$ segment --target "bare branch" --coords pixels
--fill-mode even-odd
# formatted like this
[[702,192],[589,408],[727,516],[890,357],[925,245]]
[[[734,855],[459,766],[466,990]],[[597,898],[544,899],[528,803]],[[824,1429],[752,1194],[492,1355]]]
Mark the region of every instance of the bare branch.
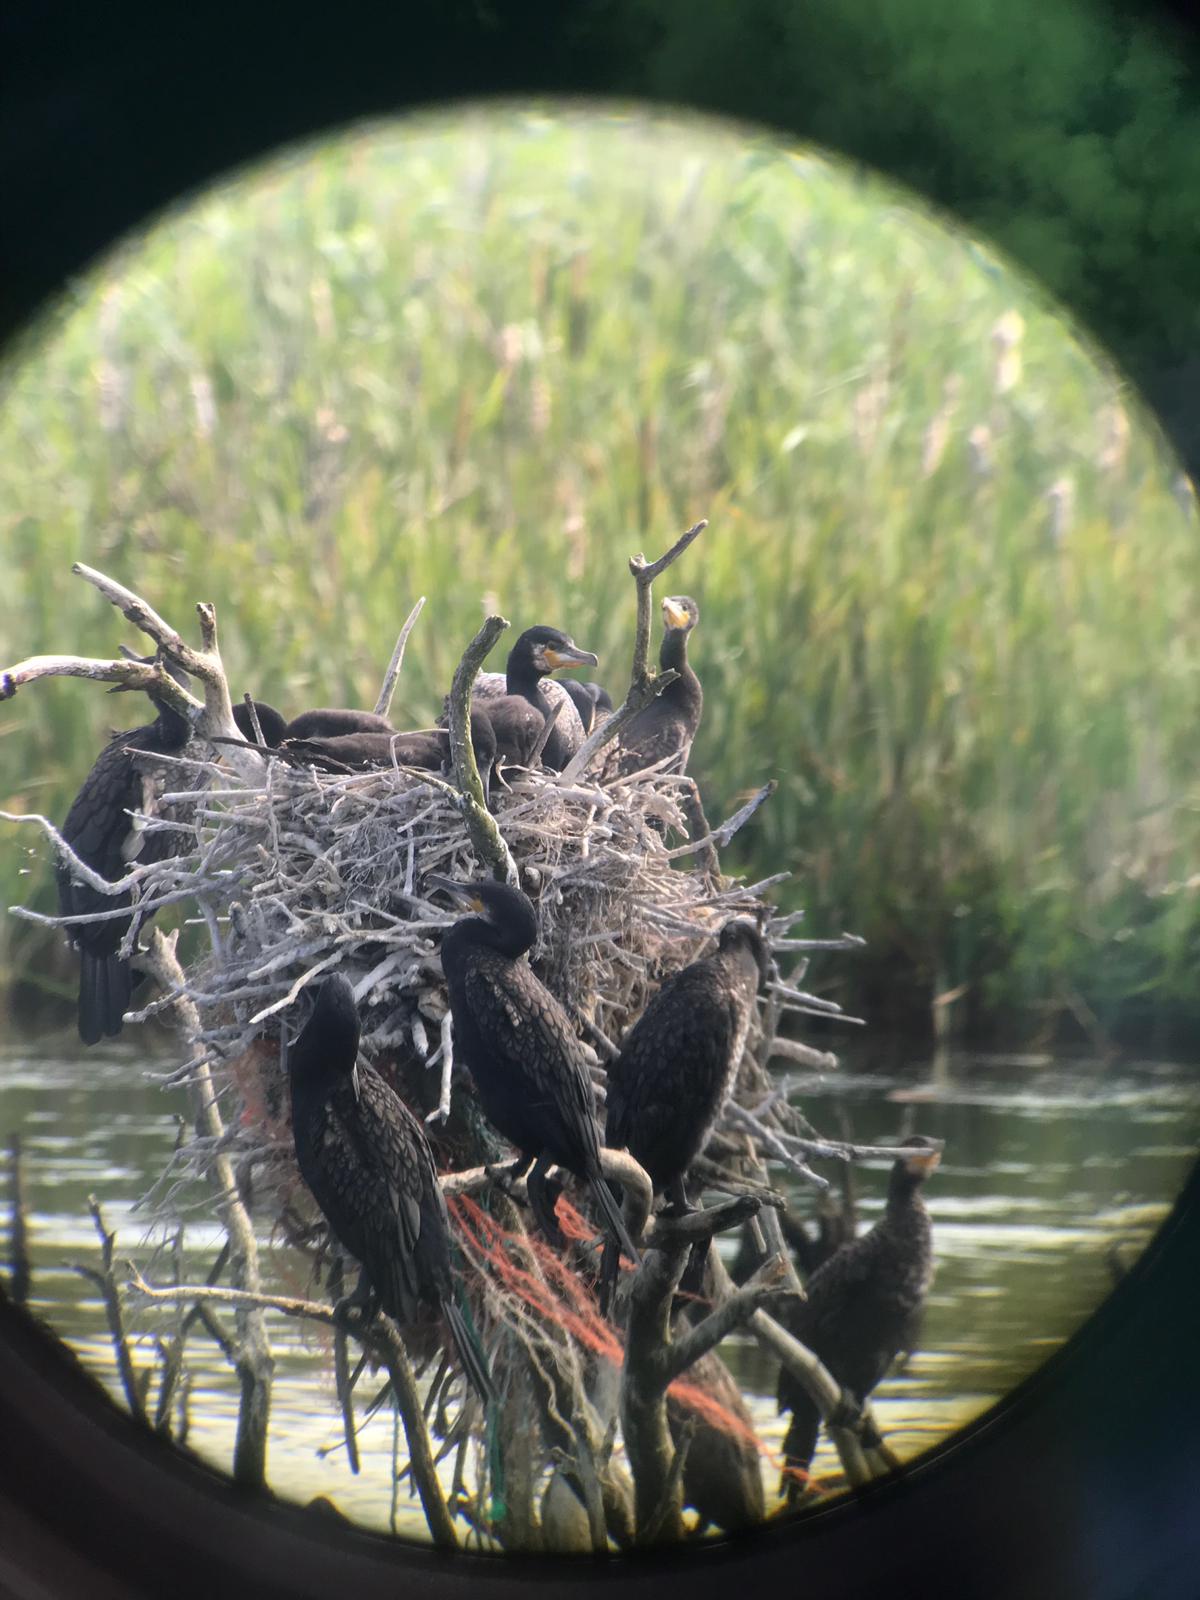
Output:
[[374,710],[377,715],[387,716],[390,710],[391,702],[402,665],[406,644],[426,602],[425,596],[421,596],[412,609],[401,630],[388,665]]
[[448,703],[450,748],[455,784],[465,800],[465,818],[473,847],[480,861],[498,880],[513,884],[519,883],[517,869],[495,820],[487,810],[470,733],[470,714],[474,680],[484,660],[509,623],[501,616],[489,616],[465,651],[454,674]]

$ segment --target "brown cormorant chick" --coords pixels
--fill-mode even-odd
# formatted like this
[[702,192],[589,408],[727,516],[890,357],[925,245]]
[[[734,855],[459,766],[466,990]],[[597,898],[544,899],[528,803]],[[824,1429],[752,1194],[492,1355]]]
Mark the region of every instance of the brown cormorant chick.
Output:
[[[562,771],[585,738],[579,713],[564,685],[548,678],[548,674],[562,668],[598,664],[596,654],[578,648],[564,632],[544,625],[527,629],[515,642],[507,658],[506,674],[480,673],[473,693],[491,715],[493,699],[515,697],[525,701],[545,717],[559,704],[561,708],[542,754],[543,767],[553,771]],[[507,730],[496,724],[498,742],[506,737]]]
[[[885,1375],[898,1353],[916,1346],[921,1315],[933,1273],[931,1221],[920,1194],[921,1186],[940,1161],[940,1142],[916,1135],[903,1142],[912,1153],[895,1161],[890,1176],[884,1215],[867,1234],[842,1246],[812,1274],[806,1285],[806,1299],[780,1315],[789,1330],[821,1360],[841,1387],[861,1405]],[[820,1418],[808,1391],[784,1368],[778,1381],[779,1410],[793,1412],[783,1448],[787,1467],[807,1470],[815,1450]],[[784,1479],[790,1495],[795,1497],[796,1479]]]
[[291,739],[336,737],[358,733],[389,733],[397,731],[389,719],[377,713],[354,709],[338,708],[319,708],[307,711],[292,719],[287,725],[285,737]]
[[[164,860],[177,852],[181,836],[167,829],[149,833],[129,815],[134,809],[146,814],[153,809],[152,776],[134,757],[180,753],[191,736],[191,723],[168,705],[153,688],[146,691],[158,714],[153,723],[115,735],[101,752],[71,806],[60,833],[82,861],[111,882],[122,878],[134,863],[145,864]],[[78,1028],[81,1040],[87,1045],[120,1034],[135,980],[129,961],[118,954],[133,917],[127,916],[67,928],[81,958]],[[67,916],[91,915],[132,906],[130,891],[118,896],[104,895],[87,884],[73,881],[69,865],[60,861],[56,870],[60,915]],[[189,682],[186,673],[167,660],[166,669],[182,687]],[[129,658],[149,664],[156,656],[137,657],[126,651]]]
[[632,774],[670,755],[683,752],[676,769],[685,772],[692,743],[701,720],[703,697],[700,681],[687,658],[688,635],[699,622],[699,606],[688,596],[667,597],[661,604],[665,631],[660,649],[659,663],[661,670],[673,669],[680,675],[630,721],[619,735],[618,775]]
[[447,981],[456,1052],[470,1069],[483,1111],[495,1127],[521,1153],[512,1173],[517,1176],[534,1163],[526,1185],[537,1223],[554,1243],[562,1243],[545,1171],[554,1163],[587,1182],[613,1240],[634,1260],[639,1259],[615,1198],[601,1172],[600,1144],[591,1079],[578,1041],[565,1010],[523,959],[537,938],[535,907],[520,889],[490,880],[464,884],[430,873],[426,883],[444,890],[477,913],[460,918],[443,936],[440,955]]
[[606,1144],[612,1148],[627,1148],[649,1174],[656,1192],[667,1192],[677,1210],[689,1209],[684,1180],[688,1168],[704,1148],[735,1084],[759,986],[770,973],[770,951],[759,929],[747,919],[733,919],[721,929],[717,950],[668,978],[626,1035],[619,1056],[608,1066]]
[[[392,767],[393,761],[398,765],[438,772],[449,771],[451,764],[448,730],[439,728],[393,734],[365,732],[326,738],[288,739],[280,747],[289,755],[325,771],[339,772]],[[490,719],[485,712],[472,710],[470,722],[472,743],[486,804],[490,807],[490,782],[496,755],[496,739]]]
[[[254,705],[263,739],[267,747],[278,748],[287,736],[288,724],[282,713],[269,704],[255,700]],[[243,700],[232,705],[233,720],[240,734],[248,743],[258,743],[249,709]]]
[[338,1241],[362,1264],[360,1281],[352,1303],[364,1303],[372,1291],[382,1309],[402,1325],[412,1324],[423,1304],[438,1305],[467,1376],[485,1404],[496,1396],[485,1356],[455,1299],[448,1217],[428,1142],[419,1122],[371,1065],[358,1062],[360,1024],[352,987],[343,975],[335,974],[321,982],[313,1012],[289,1052],[293,1136],[299,1169]]

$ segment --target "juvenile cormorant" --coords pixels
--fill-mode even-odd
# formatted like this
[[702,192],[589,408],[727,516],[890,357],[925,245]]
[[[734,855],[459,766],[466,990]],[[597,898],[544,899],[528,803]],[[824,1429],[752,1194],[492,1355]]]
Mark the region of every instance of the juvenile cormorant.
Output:
[[549,678],[548,674],[558,669],[597,664],[598,658],[594,653],[579,649],[566,634],[552,627],[538,626],[526,630],[515,642],[508,656],[505,674],[480,673],[473,692],[490,714],[492,700],[499,697],[520,697],[545,716],[561,702],[561,709],[542,755],[542,764],[549,770],[561,772],[584,740],[583,725],[575,704],[563,685]]
[[[444,728],[391,734],[366,732],[323,738],[287,739],[282,747],[287,752],[324,770],[341,771],[393,766],[393,758],[397,764],[429,771],[447,771],[450,765],[449,731]],[[490,719],[483,710],[471,712],[471,738],[486,804],[490,805],[490,779],[496,755],[497,742]]]
[[683,752],[677,770],[685,771],[690,749],[701,719],[703,698],[700,681],[687,659],[688,636],[699,621],[699,607],[691,597],[679,596],[663,600],[664,633],[659,660],[661,670],[673,669],[680,675],[626,725],[619,735],[618,775],[635,773],[671,754]]
[[740,1431],[731,1431],[703,1411],[686,1405],[667,1390],[668,1425],[677,1447],[684,1427],[690,1426],[693,1438],[684,1464],[682,1482],[684,1504],[695,1507],[702,1527],[712,1524],[728,1532],[759,1525],[765,1519],[765,1499],[755,1425],[736,1381],[717,1352],[712,1349],[687,1368],[681,1381],[699,1390],[741,1423]]
[[687,1169],[704,1148],[736,1080],[759,984],[770,972],[770,952],[760,930],[749,920],[733,919],[722,927],[717,950],[668,978],[626,1036],[618,1058],[608,1066],[606,1144],[612,1148],[627,1148],[649,1174],[656,1192],[668,1192],[677,1210],[689,1208],[684,1181]]
[[[264,741],[268,747],[277,748],[287,736],[288,724],[282,713],[269,704],[255,700],[254,705]],[[232,706],[233,720],[243,738],[250,743],[257,743],[249,710],[244,701],[237,701]]]
[[396,731],[389,718],[376,713],[356,709],[336,708],[319,708],[304,712],[291,720],[287,725],[285,737],[290,739],[335,737],[358,733],[391,733]]
[[293,1136],[299,1169],[338,1241],[361,1263],[362,1276],[356,1301],[372,1290],[383,1310],[403,1325],[413,1323],[423,1303],[438,1305],[467,1376],[485,1404],[495,1395],[486,1359],[455,1300],[448,1217],[431,1152],[420,1123],[373,1068],[358,1061],[360,1024],[352,987],[340,973],[322,981],[313,1012],[289,1052]]
[[472,907],[476,914],[460,918],[442,937],[441,954],[453,1020],[455,1050],[471,1071],[485,1115],[521,1155],[515,1175],[534,1163],[527,1185],[533,1212],[546,1234],[557,1243],[560,1236],[545,1174],[554,1163],[587,1182],[613,1238],[631,1259],[639,1259],[615,1199],[602,1173],[593,1088],[582,1051],[565,1010],[522,958],[535,943],[537,929],[535,909],[521,889],[489,880],[464,884],[430,873],[426,883],[444,889],[458,902]]
[[[149,833],[128,814],[134,810],[148,812],[153,804],[146,771],[135,762],[135,755],[178,754],[190,739],[191,725],[165,702],[154,688],[146,691],[158,714],[152,723],[114,736],[97,759],[72,804],[60,832],[82,861],[112,882],[123,877],[135,861],[142,865],[167,859],[179,849],[178,835],[166,830]],[[80,1038],[87,1045],[120,1034],[135,980],[129,961],[118,954],[133,916],[69,926],[68,933],[80,953],[81,965],[78,1023]],[[89,915],[132,906],[131,892],[113,897],[74,880],[66,863],[60,861],[56,870],[60,915]],[[166,669],[182,687],[189,681],[183,670],[167,660]],[[148,664],[157,657],[130,657]]]
[[[842,1246],[812,1274],[806,1285],[806,1299],[781,1315],[789,1330],[820,1359],[837,1382],[862,1404],[889,1369],[898,1352],[915,1348],[921,1315],[933,1273],[931,1221],[920,1194],[921,1186],[940,1161],[940,1142],[916,1135],[903,1142],[913,1153],[894,1162],[889,1181],[884,1215],[867,1234]],[[807,1469],[815,1450],[820,1418],[808,1391],[784,1368],[778,1382],[779,1409],[793,1414],[783,1446],[788,1467]]]

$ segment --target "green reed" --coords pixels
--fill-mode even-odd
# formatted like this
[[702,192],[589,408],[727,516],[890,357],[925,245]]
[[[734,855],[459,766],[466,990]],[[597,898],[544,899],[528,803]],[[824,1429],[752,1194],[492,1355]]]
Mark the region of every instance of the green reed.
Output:
[[[1200,834],[1190,715],[1200,674],[1200,542],[1175,469],[1118,379],[1038,294],[892,193],[810,157],[617,113],[599,120],[508,110],[330,145],[171,216],[82,281],[11,367],[0,407],[0,655],[113,649],[115,614],[68,570],[80,558],[132,584],[186,629],[196,598],[216,601],[231,684],[282,705],[372,702],[398,626],[418,593],[429,597],[405,664],[396,711],[412,725],[428,724],[482,610],[567,626],[618,689],[629,658],[634,606],[626,556],[657,553],[700,515],[711,525],[668,580],[703,607],[694,649],[707,701],[693,762],[713,818],[770,775],[781,788],[729,859],[757,875],[788,866],[812,932],[856,929],[871,948],[847,977],[928,996],[961,985],[976,1020],[1080,1001],[1108,1024],[1126,1003],[1188,1001],[1200,925],[1193,873]],[[0,806],[62,815],[104,732],[129,706],[81,683],[42,683],[0,709]],[[0,866],[3,903],[51,904],[50,865],[29,831],[8,829]],[[9,919],[0,925],[0,963],[10,977],[46,969],[51,938]]]

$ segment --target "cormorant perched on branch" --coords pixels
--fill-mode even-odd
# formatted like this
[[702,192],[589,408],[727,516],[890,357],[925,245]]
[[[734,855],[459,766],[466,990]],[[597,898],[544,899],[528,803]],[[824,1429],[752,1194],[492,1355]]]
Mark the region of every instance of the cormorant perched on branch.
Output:
[[[806,1285],[806,1299],[780,1315],[789,1330],[822,1361],[839,1385],[859,1403],[864,1402],[888,1370],[898,1352],[915,1348],[920,1318],[933,1273],[931,1221],[920,1195],[921,1186],[940,1161],[941,1142],[915,1135],[903,1142],[913,1152],[893,1163],[884,1215],[867,1234],[842,1246],[812,1274]],[[793,1412],[783,1448],[787,1467],[807,1469],[815,1451],[820,1418],[816,1407],[803,1385],[784,1368],[778,1381],[778,1409]]]
[[[501,697],[515,697],[525,700],[545,717],[561,702],[561,708],[542,755],[543,765],[549,770],[562,771],[584,740],[583,725],[575,704],[563,685],[548,678],[548,674],[558,669],[597,664],[598,658],[594,653],[579,649],[565,633],[548,625],[527,629],[515,642],[508,656],[505,675],[481,672],[475,683],[474,695],[491,715],[491,701]],[[501,726],[497,724],[497,739],[503,739]]]
[[[449,734],[447,728],[396,733],[363,732],[325,738],[287,739],[281,747],[285,752],[324,770],[339,771],[398,765],[433,771],[448,771],[451,764]],[[470,722],[472,743],[486,804],[490,805],[490,780],[496,756],[497,740],[488,716],[483,710],[472,710]]]
[[716,952],[685,967],[666,980],[625,1037],[619,1056],[608,1066],[606,1144],[612,1148],[627,1148],[647,1171],[657,1192],[668,1192],[677,1210],[689,1209],[684,1180],[687,1169],[704,1148],[736,1080],[760,981],[766,980],[770,967],[770,951],[759,929],[747,919],[733,919],[722,927]]
[[300,1171],[337,1239],[361,1263],[362,1275],[353,1300],[362,1302],[372,1290],[383,1310],[403,1325],[413,1323],[422,1304],[432,1302],[439,1307],[468,1378],[486,1405],[496,1396],[486,1359],[454,1296],[448,1214],[424,1131],[407,1107],[371,1066],[357,1063],[360,1025],[352,987],[345,977],[338,973],[322,981],[311,1016],[289,1052],[293,1135]]
[[[152,723],[114,736],[98,757],[71,806],[60,832],[81,860],[110,881],[122,879],[132,864],[164,861],[178,850],[178,836],[167,830],[149,833],[128,814],[135,810],[147,813],[153,809],[152,775],[135,757],[179,753],[192,735],[190,722],[171,708],[154,688],[145,691],[159,713]],[[117,954],[133,919],[126,915],[90,925],[72,924],[67,931],[81,955],[78,1027],[81,1040],[87,1045],[120,1034],[135,980],[129,961]],[[61,860],[56,868],[60,915],[75,916],[115,911],[133,905],[130,891],[113,897],[72,879],[70,867]],[[179,685],[187,686],[188,676],[172,662],[162,662]],[[129,657],[148,664],[162,657]]]
[[484,1113],[520,1153],[514,1176],[534,1165],[527,1182],[530,1201],[542,1230],[557,1244],[561,1239],[546,1178],[546,1168],[555,1163],[587,1182],[613,1238],[633,1260],[639,1259],[615,1198],[602,1174],[593,1088],[577,1037],[561,1004],[541,983],[523,957],[535,943],[537,929],[535,909],[521,889],[489,880],[464,884],[430,873],[426,883],[446,890],[457,902],[471,906],[477,914],[460,918],[442,937],[441,958],[448,985],[456,1051],[471,1070]]
[[686,770],[690,749],[700,722],[703,705],[702,686],[687,657],[688,636],[699,621],[699,607],[691,597],[679,596],[663,600],[664,633],[659,660],[661,670],[673,669],[680,675],[626,725],[619,735],[618,775],[633,774],[671,754],[683,752],[678,771]]

